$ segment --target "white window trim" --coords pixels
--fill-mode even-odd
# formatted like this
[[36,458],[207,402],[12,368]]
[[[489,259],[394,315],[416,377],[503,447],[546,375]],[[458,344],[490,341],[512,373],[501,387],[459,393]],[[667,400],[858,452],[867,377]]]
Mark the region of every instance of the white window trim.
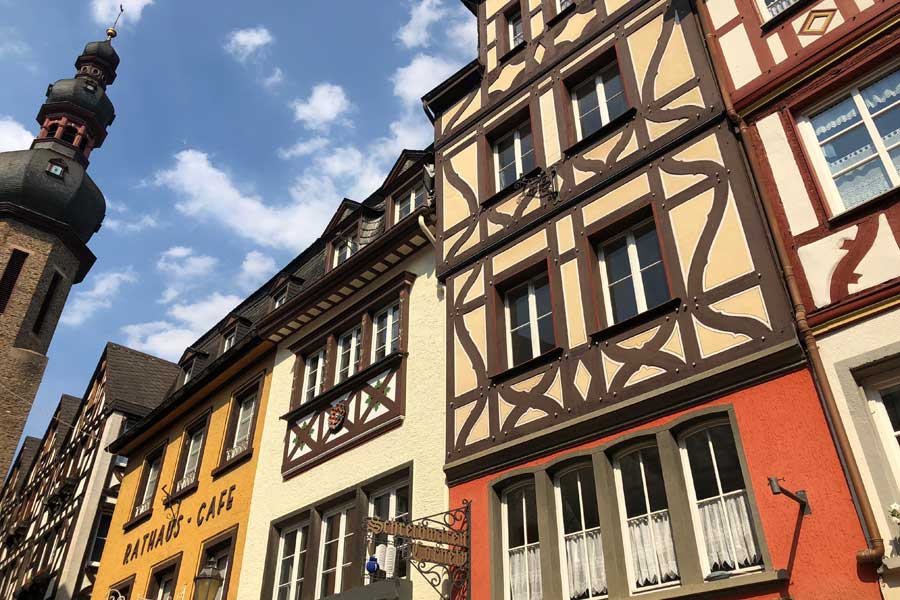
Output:
[[274,300],[274,308],[276,309],[285,304],[287,300],[287,287],[285,286],[278,291],[275,295]]
[[[402,316],[400,312],[400,301],[392,304],[388,307],[378,312],[372,320],[372,338],[371,359],[372,364],[381,359],[376,359],[377,353],[378,321],[383,315],[387,315],[385,330],[385,357],[400,349],[400,343],[403,335],[402,326]],[[400,337],[397,342],[398,346],[397,350],[392,350],[391,347],[393,339],[392,334],[394,319],[394,309],[396,309],[397,319],[400,323]]]
[[223,337],[223,352],[226,352],[232,348],[233,348],[236,342],[237,331],[236,328],[231,328]]
[[[192,433],[186,432],[187,437],[184,474],[185,477],[193,471],[195,475],[199,469],[201,461],[201,452],[203,447],[203,443],[205,435],[205,428],[197,428]],[[190,463],[192,452],[195,446],[196,441],[196,463],[191,470]]]
[[[531,486],[537,494],[536,485],[533,481],[528,481],[510,487],[504,491],[501,497],[501,518],[503,565],[503,578],[504,596],[505,600],[511,600],[510,585],[510,566],[509,555],[510,551],[508,533],[509,528],[508,523],[508,513],[507,498],[514,492]],[[527,508],[525,502],[525,496],[523,493],[523,512],[524,545],[515,549],[521,548],[525,549],[527,558],[527,551],[529,547],[540,546],[540,535],[538,543],[528,543]],[[528,572],[527,559],[526,562],[526,573]]]
[[[277,598],[279,592],[282,587],[280,584],[283,565],[283,554],[285,537],[292,532],[296,532],[297,536],[295,544],[295,551],[292,557],[292,576],[288,586],[288,599],[294,598],[297,588],[297,583],[299,579],[303,579],[305,584],[305,579],[302,574],[298,575],[299,571],[299,562],[301,555],[302,541],[309,541],[302,538],[308,537],[309,531],[309,522],[305,521],[287,528],[280,532],[277,552],[276,556],[278,561],[277,571],[274,581],[274,588],[272,594],[272,599]],[[308,558],[309,550],[308,545],[305,552]],[[306,536],[302,533],[306,526]]]
[[[322,389],[325,368],[325,354],[326,350],[324,347],[316,351],[311,353],[305,358],[304,373],[302,383],[302,395],[301,404],[305,403],[310,401],[321,393]],[[313,387],[313,396],[309,398],[309,377],[311,369],[311,359],[316,358],[316,372],[315,383]]]
[[[628,531],[628,523],[629,519],[624,496],[624,487],[620,465],[621,458],[648,448],[659,448],[655,442],[651,442],[633,448],[616,457],[613,465],[615,482],[617,503],[620,508],[620,525],[625,555],[626,571],[630,593],[635,594],[669,588],[680,587],[681,582],[680,564],[679,568],[679,579],[673,582],[661,583],[654,585],[638,588],[634,586],[635,576],[633,566],[633,552]],[[643,457],[640,461],[643,493],[647,511],[644,515],[651,519],[654,514],[662,512],[669,512],[671,520],[671,513],[668,507],[663,511],[655,511],[651,510],[644,468]],[[662,571],[659,559],[655,552],[657,543],[651,526],[650,534],[653,541],[654,555],[657,560],[657,572],[661,580]]]
[[[722,500],[727,497],[742,494],[747,498],[749,515],[750,511],[750,501],[746,478],[740,465],[744,488],[739,492],[721,493],[722,485],[718,468],[718,463],[707,431],[713,427],[725,425],[731,430],[731,436],[735,435],[729,419],[714,419],[697,425],[688,429],[681,434],[678,441],[685,484],[690,504],[693,530],[696,543],[703,569],[703,576],[707,577],[712,572],[707,555],[705,536],[700,515],[686,443],[687,438],[700,433],[707,432],[707,443],[708,443],[719,493],[715,497],[705,499],[708,501],[713,499]],[[733,576],[737,575],[762,571],[766,566],[759,565],[727,571]],[[734,540],[730,539],[733,529],[727,511],[722,511],[728,527],[729,539],[732,545],[730,549],[735,555],[734,546]],[[758,534],[751,514],[750,524],[759,547]],[[762,551],[758,546],[757,550]]]
[[[576,0],[556,0],[557,15],[570,5],[574,4]],[[563,6],[564,1],[566,4],[566,6]]]
[[183,368],[184,376],[182,385],[186,384],[191,380],[192,376],[192,371],[195,363],[195,359],[191,359]]
[[[521,131],[526,127],[531,128],[530,120],[526,120],[525,122],[521,123],[512,131],[504,135],[495,141],[492,146],[492,151],[494,156],[495,174],[495,189],[499,191],[503,190],[500,178],[501,164],[500,166],[499,148],[500,144],[513,136],[514,144],[514,151],[516,174],[516,180],[520,179],[524,174],[523,168],[521,138]],[[532,147],[534,144],[533,131],[532,133]],[[531,152],[534,153],[534,147]]]
[[[894,63],[854,82],[806,111],[797,118],[797,124],[802,142],[811,161],[814,173],[823,190],[825,198],[833,218],[849,210],[844,204],[820,145],[809,116],[845,99],[848,95],[852,97],[862,122],[861,126],[865,127],[872,141],[876,152],[873,156],[858,162],[847,168],[847,172],[868,162],[878,161],[884,169],[893,188],[900,187],[900,174],[894,166],[888,154],[888,150],[875,126],[874,121],[860,93],[860,88],[864,87],[900,68],[900,64]],[[857,207],[871,202],[873,198],[860,203]],[[899,147],[895,145],[891,149]]]
[[[360,347],[362,339],[362,326],[359,324],[346,331],[338,337],[337,358],[337,370],[336,372],[337,384],[355,375],[356,371],[357,360],[360,356]],[[350,350],[348,359],[347,372],[347,376],[341,379],[341,371],[343,370],[344,342],[349,335]],[[359,334],[355,335],[358,329]]]
[[[593,469],[593,462],[575,465],[556,473],[553,481],[558,531],[560,565],[563,572],[562,580],[563,584],[563,598],[570,598],[571,594],[568,585],[568,563],[565,544],[567,536],[563,521],[563,513],[560,482],[560,478],[575,472]],[[578,496],[581,519],[581,528],[577,534],[582,535],[595,531],[600,531],[602,537],[602,530],[600,526],[589,529],[584,529],[584,509],[581,477],[578,477]],[[591,596],[587,600],[595,600],[609,597],[607,595]],[[595,496],[599,497],[595,490]],[[598,505],[598,514],[600,509]]]
[[[521,9],[514,11],[507,16],[507,23],[509,43],[509,49],[511,50],[525,41],[525,23]],[[515,32],[514,25],[517,21],[522,29],[521,37],[522,39],[517,42]]]
[[[389,495],[389,520],[395,520],[397,517],[397,491],[403,488],[407,488],[407,502],[411,504],[411,486],[408,480],[403,481],[389,486],[383,487],[369,494],[368,513],[368,517],[374,517],[374,499],[380,496]],[[397,536],[393,535],[388,535],[388,542],[393,543]],[[365,580],[371,583],[371,576],[365,571]],[[398,551],[395,565],[397,565],[401,559]],[[409,512],[406,513],[407,521],[409,518]]]
[[652,222],[658,240],[659,233],[654,220],[651,218],[628,228],[628,230],[599,244],[597,248],[597,254],[600,268],[601,282],[607,321],[607,326],[615,325],[610,290],[610,286],[605,261],[605,247],[623,238],[627,239],[627,244],[629,264],[638,313],[639,314],[648,311],[642,276],[642,272],[638,255],[634,232]]
[[321,587],[325,569],[323,561],[326,542],[325,536],[327,519],[335,515],[340,515],[339,520],[337,547],[337,561],[334,569],[335,577],[335,583],[334,594],[339,594],[342,590],[342,579],[344,563],[344,544],[348,518],[347,513],[352,508],[349,504],[325,513],[322,518],[322,523],[317,564],[316,569],[317,573],[316,578],[315,599],[322,598],[322,592]]
[[896,482],[900,486],[900,446],[895,435],[882,399],[881,392],[886,389],[900,385],[900,373],[891,370],[891,373],[873,377],[865,381],[863,391],[879,437],[886,453],[891,470]]
[[[421,190],[422,194],[425,194],[424,185],[418,184],[413,186],[412,187],[407,194],[406,192],[399,201],[395,202],[395,222],[399,222],[407,217],[418,208],[415,201],[419,194],[417,192]],[[400,215],[402,206],[407,203],[409,204],[409,212],[403,216]]]
[[[234,434],[234,438],[231,445],[232,449],[237,447],[247,439],[249,446],[249,440],[252,434],[254,413],[257,409],[258,397],[258,393],[254,393],[243,395],[238,401],[239,404],[236,419]],[[239,437],[239,430],[242,419],[242,414],[246,406],[253,404],[249,412],[249,420],[246,435],[243,437]]]
[[[766,5],[765,0],[756,0],[756,4],[760,14],[763,23],[767,22],[781,15],[781,13],[772,17],[771,13]],[[791,6],[801,1],[802,0],[793,0],[793,2],[782,10],[782,12],[787,9]]]
[[[618,63],[614,60],[609,63],[604,64],[593,77],[598,101],[598,107],[601,117],[601,127],[607,125],[611,120],[609,115],[608,104],[604,82],[601,75],[604,70],[611,66],[615,66],[618,72]],[[581,116],[579,112],[578,98],[577,94],[572,94],[571,101],[575,118],[576,136],[579,141],[585,138],[582,133]],[[586,81],[582,81],[577,85],[573,87],[573,92],[581,87],[585,87]],[[619,75],[621,79],[621,71]]]
[[[509,294],[513,291],[517,290],[527,285],[528,289],[528,323],[531,334],[532,354],[531,358],[535,358],[541,354],[540,349],[540,343],[538,331],[538,320],[535,287],[535,281],[542,278],[547,277],[549,286],[549,273],[542,273],[512,288],[505,293],[503,298],[504,302],[505,327],[507,351],[507,364],[510,369],[515,365],[513,359],[511,321],[511,311],[509,303]],[[554,320],[554,337],[556,333]]]
[[[336,267],[350,259],[358,250],[359,241],[358,240],[356,230],[352,230],[337,237],[333,245],[333,255],[334,253],[332,269]],[[348,255],[342,261],[340,258],[342,248],[347,248]],[[354,250],[352,246],[355,240],[356,249]]]

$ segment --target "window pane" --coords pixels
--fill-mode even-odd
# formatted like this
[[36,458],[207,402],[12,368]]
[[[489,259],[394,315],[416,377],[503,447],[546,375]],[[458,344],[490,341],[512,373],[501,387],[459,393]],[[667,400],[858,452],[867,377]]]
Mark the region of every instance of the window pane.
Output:
[[512,290],[507,294],[510,316],[510,328],[514,329],[528,323],[529,319],[528,286],[524,285]]
[[886,147],[889,148],[900,143],[900,103],[898,105],[888,110],[875,118],[875,124],[879,132]]
[[330,572],[322,574],[322,583],[321,592],[320,596],[326,596],[335,593],[335,572]]
[[582,517],[580,507],[580,501],[578,491],[578,479],[579,471],[572,471],[559,478],[559,489],[562,511],[563,529],[566,534],[582,530]]
[[652,223],[635,231],[635,240],[639,261],[640,267],[645,268],[661,261],[661,255],[658,236],[654,225]]
[[586,467],[578,472],[580,477],[582,489],[582,501],[584,516],[584,522],[585,528],[589,529],[599,527],[600,524],[595,482],[592,467]]
[[602,116],[598,108],[593,110],[593,111],[582,114],[579,118],[582,139],[589,136],[601,128],[603,124],[602,120]]
[[534,486],[529,486],[524,489],[524,494],[526,509],[527,541],[530,544],[539,542],[536,502]]
[[717,496],[719,492],[707,439],[706,432],[702,432],[688,437],[685,441],[696,497],[699,500]]
[[890,154],[891,159],[894,166],[900,172],[900,145],[898,147],[891,151]]
[[508,544],[511,549],[525,545],[524,517],[523,506],[523,489],[517,489],[507,495],[506,503],[507,509]]
[[900,101],[900,70],[897,70],[879,80],[860,90],[867,107],[873,113],[877,112]]
[[602,125],[601,117],[599,111],[599,102],[595,82],[592,78],[575,89],[575,94],[578,111],[578,115],[581,121],[582,133],[582,137],[586,137],[601,127]]
[[849,209],[891,189],[887,175],[880,161],[876,159],[868,162],[835,179],[837,187],[845,207]]
[[745,485],[733,434],[730,427],[726,425],[722,425],[710,429],[709,433],[711,437],[723,493],[727,493],[744,489]]
[[512,364],[516,365],[533,358],[533,352],[531,338],[531,330],[529,325],[526,325],[510,332],[510,338],[512,346],[511,350],[512,356]]
[[641,272],[647,309],[652,308],[661,304],[669,300],[670,296],[663,266],[661,262]]
[[386,493],[378,496],[372,500],[373,510],[373,515],[380,519],[387,520],[391,518],[390,511],[390,493]]
[[864,159],[875,155],[876,151],[868,131],[864,126],[860,125],[847,131],[839,136],[822,145],[822,150],[832,174],[842,171]]
[[651,447],[641,451],[644,464],[644,474],[646,479],[647,491],[650,503],[650,510],[653,511],[663,510],[667,508],[667,502],[661,465],[658,451],[656,447]]
[[514,167],[515,163],[515,153],[514,136],[508,136],[497,143],[497,154],[499,167],[501,171],[511,165]]
[[900,432],[900,386],[881,392],[881,394],[883,403],[886,409],[894,432]]
[[810,119],[817,137],[821,141],[847,129],[855,124],[860,122],[861,119],[852,98],[848,97],[835,105],[817,114]]
[[504,189],[514,183],[518,178],[516,171],[516,167],[515,163],[513,163],[505,167],[500,170],[499,177],[500,182],[499,185],[500,189]]
[[629,518],[642,515],[647,513],[646,503],[643,488],[638,452],[633,452],[621,458],[619,464],[623,487],[623,492],[626,508],[626,513]]
[[629,277],[610,287],[610,295],[612,306],[613,321],[617,323],[627,319],[638,314],[636,299],[631,278]]
[[548,314],[538,320],[539,352],[542,354],[552,350],[555,346],[555,336],[552,315]]
[[399,204],[398,213],[399,211],[399,218],[401,219],[407,216],[411,212],[410,207],[410,202],[408,198],[404,198]]
[[604,247],[603,254],[607,272],[607,276],[610,284],[614,283],[626,277],[630,276],[631,272],[627,248],[627,241],[624,237]]
[[520,138],[522,170],[523,171],[517,175],[521,176],[533,170],[535,166],[534,151],[533,142],[530,124],[526,124],[520,131]]
[[550,287],[548,277],[545,275],[534,281],[534,287],[537,313],[536,317],[541,317],[550,314],[552,311]]

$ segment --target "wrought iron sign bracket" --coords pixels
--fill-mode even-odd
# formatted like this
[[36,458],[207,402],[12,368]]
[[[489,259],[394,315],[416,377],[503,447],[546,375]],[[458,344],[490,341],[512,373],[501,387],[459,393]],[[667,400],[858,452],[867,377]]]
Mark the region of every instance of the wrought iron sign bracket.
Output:
[[812,513],[807,494],[805,490],[799,490],[793,492],[784,488],[780,485],[780,482],[785,480],[783,478],[769,477],[768,479],[769,485],[772,491],[773,495],[784,495],[798,503],[802,510],[803,515],[809,515]]
[[525,198],[539,198],[541,202],[554,203],[558,200],[559,192],[556,187],[557,171],[554,166],[548,170],[539,167],[534,174],[530,176],[526,175],[513,184],[514,189],[523,190]]

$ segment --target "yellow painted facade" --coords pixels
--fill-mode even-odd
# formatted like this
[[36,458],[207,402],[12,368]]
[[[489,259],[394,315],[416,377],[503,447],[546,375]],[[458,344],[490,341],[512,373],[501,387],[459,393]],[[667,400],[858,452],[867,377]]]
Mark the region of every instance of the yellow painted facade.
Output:
[[[136,449],[130,453],[125,449],[129,461],[94,588],[93,600],[106,600],[114,589],[127,588],[129,600],[154,598],[156,568],[178,562],[172,598],[194,598],[194,577],[207,563],[207,551],[229,537],[231,545],[224,592],[220,600],[231,600],[238,597],[238,580],[255,473],[272,373],[274,353],[267,351],[262,357],[235,368],[236,374],[226,373],[219,379],[229,378],[223,383],[213,382],[215,389],[207,392],[204,398],[195,397],[187,400],[130,445]],[[163,499],[173,490],[187,429],[206,413],[209,417],[195,489],[167,506]],[[251,435],[250,456],[223,468],[224,447],[229,441],[229,421],[236,418],[234,403],[259,382],[255,425]],[[130,526],[148,457],[160,448],[164,448],[161,470],[149,518]]]

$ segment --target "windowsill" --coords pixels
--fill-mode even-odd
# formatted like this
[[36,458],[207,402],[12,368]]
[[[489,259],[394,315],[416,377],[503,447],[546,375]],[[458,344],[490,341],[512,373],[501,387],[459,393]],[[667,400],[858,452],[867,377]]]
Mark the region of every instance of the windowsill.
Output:
[[215,479],[230,471],[251,458],[253,454],[253,448],[248,446],[248,449],[236,455],[229,460],[222,462],[221,464],[211,471],[211,476]]
[[122,525],[122,529],[126,532],[132,529],[138,525],[150,519],[153,513],[152,509],[150,509],[134,517]]
[[762,23],[760,27],[763,33],[766,33],[776,28],[793,17],[814,2],[814,0],[799,0],[799,1],[787,8],[777,15]]
[[553,17],[546,22],[546,27],[549,29],[554,27],[558,23],[565,19],[568,15],[574,12],[577,8],[576,2],[573,2],[560,11]]
[[580,153],[629,121],[636,115],[636,107],[631,107],[623,113],[602,126],[596,131],[576,142],[564,150],[564,155],[568,158]]
[[528,45],[526,41],[522,41],[507,52],[498,59],[498,66],[502,65],[511,60]]
[[168,507],[175,503],[192,494],[199,487],[199,483],[196,479],[194,482],[176,493],[171,494],[168,498],[164,500],[164,506]]
[[563,347],[557,346],[546,352],[505,370],[491,375],[490,380],[493,385],[502,383],[516,376],[530,371],[538,367],[543,366],[559,358],[563,351]]
[[711,595],[718,598],[724,592],[731,592],[743,589],[776,585],[789,581],[789,574],[784,570],[775,570],[736,575],[726,578],[694,584],[682,585],[652,592],[632,593],[629,598],[645,600],[668,600],[702,598]]
[[677,309],[681,303],[681,299],[676,297],[623,321],[614,324],[610,326],[593,331],[590,335],[593,341],[598,342],[612,337],[633,328],[651,321]]
[[829,219],[829,225],[834,226],[840,226],[864,216],[882,209],[887,205],[892,204],[900,199],[900,187],[895,187],[873,198],[836,215]]
[[517,185],[527,178],[535,176],[540,172],[542,167],[537,166],[530,171],[524,174],[514,181],[486,199],[481,203],[483,207],[488,207],[511,195],[517,188]]
[[332,400],[358,387],[360,383],[367,380],[380,371],[397,366],[408,354],[404,352],[393,352],[377,362],[370,365],[338,384],[281,416],[280,419],[287,421],[294,421],[327,408]]

